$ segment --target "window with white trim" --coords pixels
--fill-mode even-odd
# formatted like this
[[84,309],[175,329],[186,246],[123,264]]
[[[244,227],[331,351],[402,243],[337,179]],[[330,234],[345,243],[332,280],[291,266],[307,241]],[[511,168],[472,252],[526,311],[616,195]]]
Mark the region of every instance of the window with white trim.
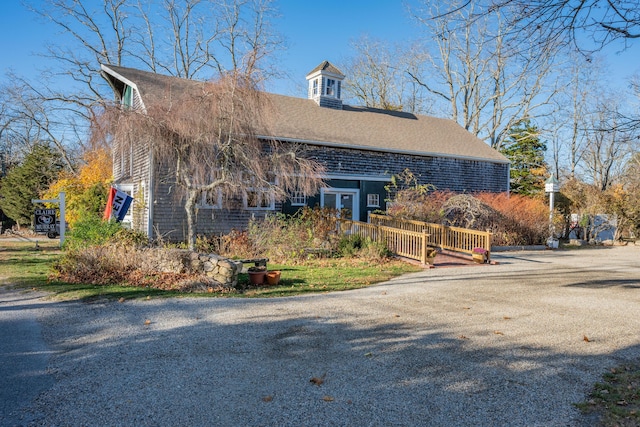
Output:
[[375,194],[371,193],[373,194],[367,194],[367,207],[380,207],[380,198],[379,194]]
[[327,79],[326,82],[326,95],[329,96],[334,96],[335,92],[335,88],[336,80],[334,79]]
[[291,207],[292,206],[306,206],[307,202],[307,197],[303,192],[299,191],[293,191],[290,196]]
[[318,79],[314,79],[312,83],[312,92],[313,96],[316,96],[318,93]]
[[200,204],[198,206],[199,208],[204,209],[222,209],[222,191],[219,189],[210,191],[203,192]]
[[250,210],[275,210],[275,198],[273,192],[266,190],[248,188],[244,193],[243,198],[243,204],[245,209]]

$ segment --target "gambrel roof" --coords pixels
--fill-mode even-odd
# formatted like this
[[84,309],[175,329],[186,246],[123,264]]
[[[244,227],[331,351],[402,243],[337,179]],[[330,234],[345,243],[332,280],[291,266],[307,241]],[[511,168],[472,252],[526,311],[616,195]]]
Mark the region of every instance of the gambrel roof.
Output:
[[[269,131],[261,136],[286,141],[295,141],[309,144],[426,156],[445,157],[501,163],[509,163],[508,159],[452,120],[401,112],[362,107],[343,106],[342,110],[320,107],[313,100],[267,93],[267,97],[273,112],[270,116]],[[138,93],[142,108],[152,102],[162,102],[171,98],[172,94],[183,93],[198,87],[204,83],[118,66],[102,65],[103,74],[117,92],[122,93],[123,83],[133,87]]]

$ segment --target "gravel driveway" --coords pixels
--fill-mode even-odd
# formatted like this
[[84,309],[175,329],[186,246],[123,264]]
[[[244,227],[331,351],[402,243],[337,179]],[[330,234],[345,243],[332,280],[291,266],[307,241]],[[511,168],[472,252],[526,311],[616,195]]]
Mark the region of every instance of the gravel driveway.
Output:
[[493,257],[500,265],[431,269],[360,290],[276,299],[187,298],[95,303],[61,302],[6,291],[0,295],[0,314],[14,309],[30,310],[39,322],[49,354],[46,376],[53,380],[30,402],[25,402],[16,419],[29,425],[215,426],[583,426],[592,423],[571,405],[584,400],[591,387],[609,367],[640,359],[640,245],[583,250],[500,253]]

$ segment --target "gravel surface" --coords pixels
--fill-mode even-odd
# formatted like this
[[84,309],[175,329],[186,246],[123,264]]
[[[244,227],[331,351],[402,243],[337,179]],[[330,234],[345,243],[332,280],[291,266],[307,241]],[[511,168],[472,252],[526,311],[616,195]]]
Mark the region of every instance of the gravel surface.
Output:
[[71,426],[402,426],[585,426],[595,421],[582,416],[572,404],[581,401],[609,367],[628,361],[638,361],[640,354],[640,245],[596,249],[503,253],[492,256],[500,265],[430,269],[361,290],[275,299],[181,298],[99,303],[57,302],[46,298],[28,299],[14,291],[0,293],[0,313],[17,305],[32,312],[41,326],[42,336],[50,353],[46,374],[54,380],[19,411],[24,425]]

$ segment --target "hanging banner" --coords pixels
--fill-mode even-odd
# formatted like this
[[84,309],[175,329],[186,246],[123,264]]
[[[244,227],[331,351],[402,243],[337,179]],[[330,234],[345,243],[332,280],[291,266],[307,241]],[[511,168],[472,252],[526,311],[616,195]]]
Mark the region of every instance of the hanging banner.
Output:
[[110,190],[106,208],[103,217],[104,221],[113,218],[117,221],[122,221],[126,215],[129,208],[133,200],[133,198],[124,192],[112,187]]

